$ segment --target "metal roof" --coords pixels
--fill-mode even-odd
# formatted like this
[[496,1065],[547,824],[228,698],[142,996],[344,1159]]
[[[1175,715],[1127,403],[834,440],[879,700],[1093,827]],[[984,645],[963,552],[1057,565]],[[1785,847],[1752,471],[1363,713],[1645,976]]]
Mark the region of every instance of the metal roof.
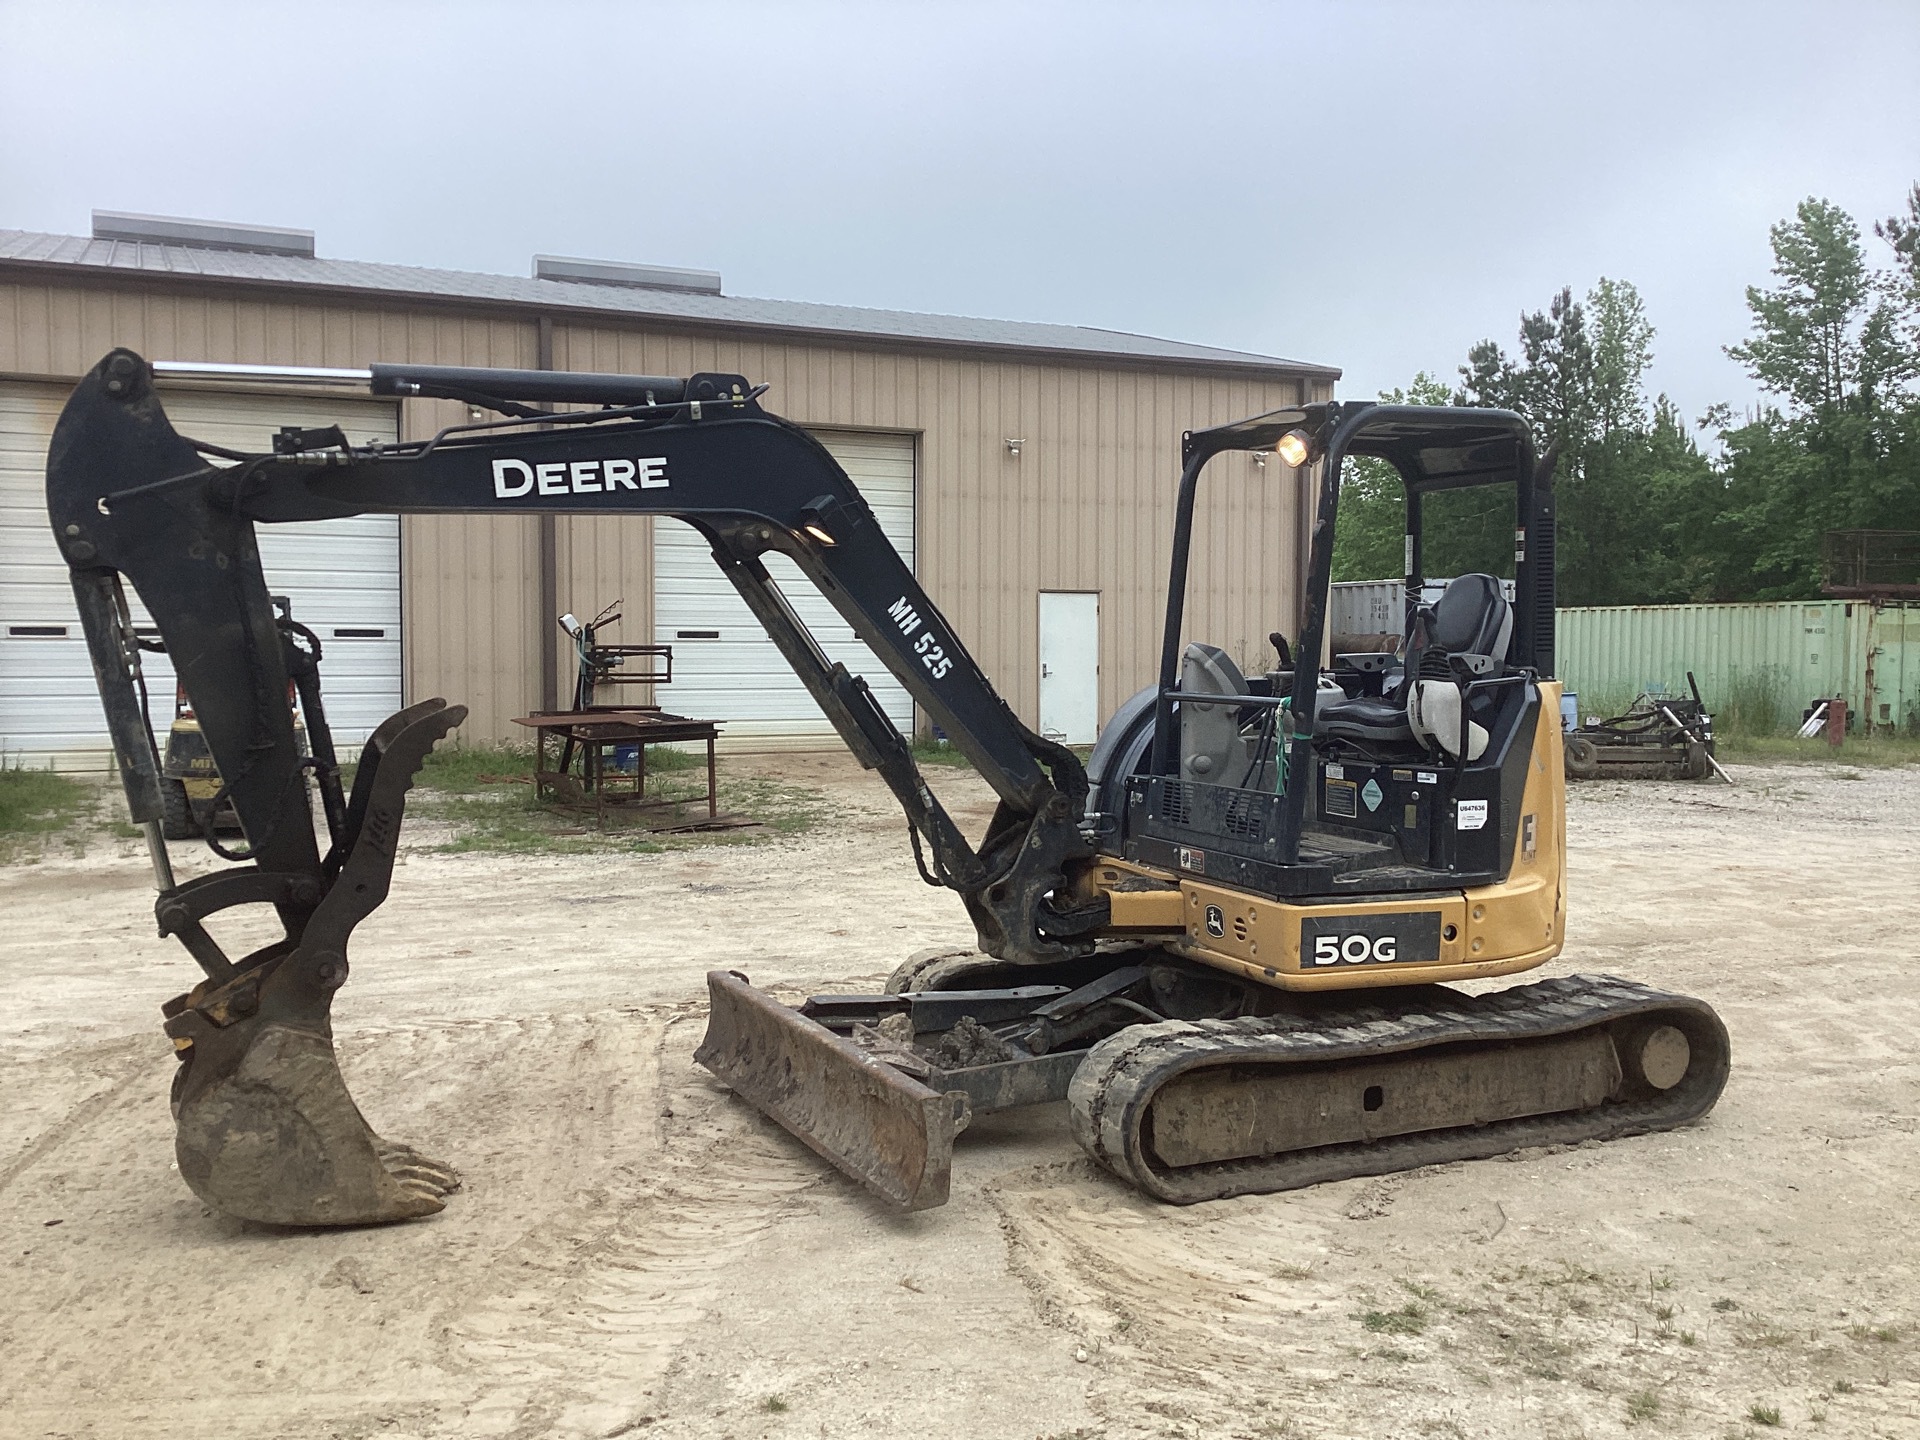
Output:
[[0,229],[0,268],[52,269],[98,277],[139,276],[383,298],[459,302],[663,321],[682,325],[784,333],[826,338],[931,345],[1245,370],[1338,379],[1336,367],[1088,327],[955,316],[495,275],[389,264],[302,257]]

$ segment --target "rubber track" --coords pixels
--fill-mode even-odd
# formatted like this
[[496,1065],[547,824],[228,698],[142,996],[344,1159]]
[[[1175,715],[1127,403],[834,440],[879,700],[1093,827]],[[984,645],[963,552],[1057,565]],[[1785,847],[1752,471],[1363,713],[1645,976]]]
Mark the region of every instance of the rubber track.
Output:
[[[1375,1003],[1340,1007],[1315,1014],[1192,1022],[1176,1021],[1132,1027],[1097,1044],[1076,1073],[1069,1092],[1070,1124],[1078,1143],[1114,1174],[1161,1200],[1183,1204],[1249,1193],[1266,1193],[1452,1161],[1492,1156],[1527,1147],[1669,1130],[1697,1118],[1712,1108],[1726,1082],[1730,1057],[1726,1028],[1706,1002],[1605,975],[1574,975],[1477,996],[1432,987]],[[1622,1022],[1675,1025],[1687,1036],[1693,1051],[1687,1074],[1670,1091],[1628,1096],[1594,1108],[1186,1167],[1169,1168],[1152,1156],[1148,1122],[1154,1096],[1169,1082],[1196,1069],[1225,1065],[1318,1065],[1345,1060],[1418,1053],[1439,1045],[1505,1043],[1565,1035]]]

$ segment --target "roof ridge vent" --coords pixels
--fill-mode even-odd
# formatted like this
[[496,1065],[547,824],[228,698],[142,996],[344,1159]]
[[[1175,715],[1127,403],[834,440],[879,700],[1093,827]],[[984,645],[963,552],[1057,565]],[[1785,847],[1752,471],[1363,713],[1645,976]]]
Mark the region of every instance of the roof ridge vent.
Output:
[[125,241],[315,258],[315,232],[308,230],[243,224],[196,219],[94,210],[92,214],[92,235],[95,240]]
[[533,257],[533,275],[535,279],[714,295],[721,295],[721,274],[712,271],[539,254]]

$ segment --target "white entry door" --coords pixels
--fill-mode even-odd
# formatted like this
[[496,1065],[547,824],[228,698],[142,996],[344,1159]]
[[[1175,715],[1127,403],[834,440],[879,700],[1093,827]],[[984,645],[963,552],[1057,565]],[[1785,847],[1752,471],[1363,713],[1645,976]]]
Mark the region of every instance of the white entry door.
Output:
[[1040,677],[1039,728],[1045,736],[1070,745],[1093,744],[1098,728],[1099,593],[1095,592],[1040,592]]

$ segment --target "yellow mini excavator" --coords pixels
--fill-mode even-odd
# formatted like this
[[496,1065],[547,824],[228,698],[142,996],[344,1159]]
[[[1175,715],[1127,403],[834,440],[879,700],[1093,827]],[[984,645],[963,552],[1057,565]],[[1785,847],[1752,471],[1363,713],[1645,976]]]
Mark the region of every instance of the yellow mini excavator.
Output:
[[[354,447],[338,428],[281,430],[270,454],[224,452],[175,433],[139,356],[116,349],[78,385],[58,424],[47,465],[49,518],[69,568],[132,813],[150,840],[160,931],[183,942],[205,978],[162,1008],[179,1063],[174,1092],[179,1171],[198,1196],[230,1215],[291,1225],[387,1222],[436,1212],[459,1181],[452,1168],[376,1135],[353,1104],[334,1061],[329,1016],[353,928],[386,898],[407,789],[425,755],[465,714],[437,698],[408,706],[374,731],[346,792],[320,702],[319,657],[269,602],[255,525],[370,513],[660,514],[688,521],[862,764],[879,772],[902,805],[920,874],[960,893],[980,948],[909,961],[881,993],[776,1004],[733,971],[713,971],[702,1064],[828,1160],[903,1208],[947,1199],[954,1138],[977,1112],[1065,1100],[1074,1136],[1105,1168],[1151,1195],[1181,1203],[1681,1125],[1711,1108],[1728,1075],[1728,1035],[1708,1005],[1622,979],[1578,975],[1472,994],[1449,985],[1524,972],[1559,955],[1566,916],[1563,767],[1554,653],[1553,493],[1523,420],[1507,411],[1346,403],[1307,405],[1185,435],[1159,681],[1118,708],[1088,762],[1024,726],[996,694],[828,453],[737,374],[657,377],[378,365],[367,372],[375,394],[450,398],[499,414],[414,442]],[[1258,675],[1182,627],[1197,486],[1210,459],[1234,451],[1279,455],[1265,481],[1318,487],[1302,626]],[[123,576],[152,613],[247,841],[235,865],[177,884],[163,839],[159,765],[146,716]],[[1321,657],[1342,468],[1359,456],[1386,463],[1406,485],[1408,605],[1400,653]],[[998,810],[977,844],[954,825],[865,681],[823,655],[761,562],[769,550],[790,556],[998,793]],[[1476,486],[1513,514],[1514,599],[1489,574],[1465,573],[1422,606],[1423,517],[1435,500]],[[236,960],[202,922],[239,904],[275,908],[283,938]],[[291,676],[309,743],[303,754],[285,698]]]

